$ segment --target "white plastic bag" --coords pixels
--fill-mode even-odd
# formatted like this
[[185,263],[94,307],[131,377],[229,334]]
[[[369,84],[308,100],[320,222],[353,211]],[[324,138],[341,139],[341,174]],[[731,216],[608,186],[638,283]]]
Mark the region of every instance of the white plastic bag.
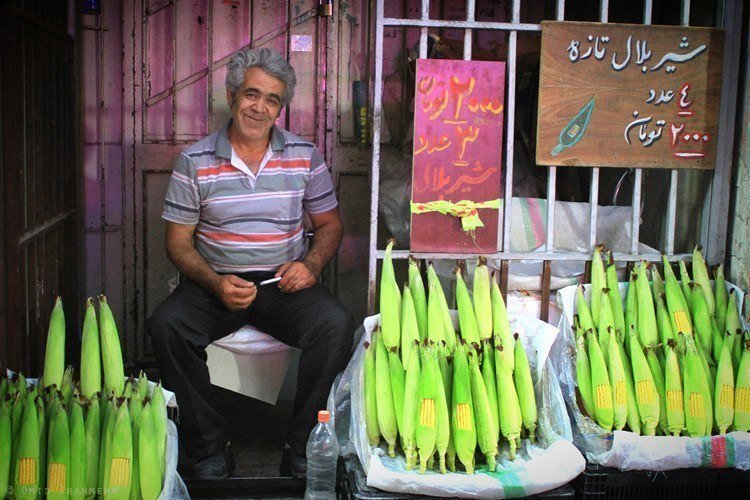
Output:
[[[537,443],[532,445],[527,438],[523,440],[515,461],[509,461],[507,443],[501,447],[497,471],[490,474],[484,465],[478,466],[475,474],[455,473],[442,474],[430,471],[424,474],[406,470],[403,455],[391,459],[383,449],[369,445],[365,424],[363,386],[364,342],[379,323],[379,315],[365,318],[363,335],[347,368],[334,386],[329,404],[338,413],[337,432],[342,454],[356,452],[367,474],[367,484],[386,491],[446,497],[477,498],[482,497],[509,498],[526,496],[543,492],[567,484],[585,469],[585,460],[572,443],[571,428],[557,378],[548,357],[558,329],[537,319],[510,315],[511,330],[519,333],[528,354],[538,405]],[[342,427],[347,424],[348,419],[348,436]],[[457,316],[451,311],[455,322]]]

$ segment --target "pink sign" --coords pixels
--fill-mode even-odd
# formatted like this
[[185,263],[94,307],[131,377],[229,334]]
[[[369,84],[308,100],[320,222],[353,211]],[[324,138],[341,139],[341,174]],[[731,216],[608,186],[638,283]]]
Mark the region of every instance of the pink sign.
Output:
[[501,191],[501,174],[503,138],[505,63],[500,62],[419,59],[417,63],[415,105],[411,221],[411,252],[493,253],[497,251],[498,226]]

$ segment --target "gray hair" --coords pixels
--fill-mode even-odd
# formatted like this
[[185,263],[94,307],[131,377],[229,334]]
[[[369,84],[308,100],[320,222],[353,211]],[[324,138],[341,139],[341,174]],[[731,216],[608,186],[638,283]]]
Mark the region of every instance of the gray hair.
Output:
[[234,53],[229,60],[225,82],[226,87],[234,99],[235,94],[239,91],[244,80],[245,71],[254,67],[259,68],[285,83],[285,88],[282,98],[282,106],[288,105],[291,101],[294,94],[296,83],[296,77],[294,69],[280,54],[267,48],[257,49],[245,48]]

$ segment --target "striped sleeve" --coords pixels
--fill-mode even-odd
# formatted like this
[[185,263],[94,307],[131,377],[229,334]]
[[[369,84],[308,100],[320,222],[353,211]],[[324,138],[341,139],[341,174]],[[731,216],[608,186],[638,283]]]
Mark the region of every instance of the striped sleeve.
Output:
[[331,210],[338,205],[330,173],[326,164],[322,156],[317,149],[314,149],[311,160],[311,174],[309,183],[305,191],[303,202],[304,210],[308,213],[315,214]]
[[172,174],[165,198],[162,218],[168,221],[188,225],[196,225],[199,221],[200,198],[197,186],[196,171],[192,162],[185,154],[181,153],[174,162]]

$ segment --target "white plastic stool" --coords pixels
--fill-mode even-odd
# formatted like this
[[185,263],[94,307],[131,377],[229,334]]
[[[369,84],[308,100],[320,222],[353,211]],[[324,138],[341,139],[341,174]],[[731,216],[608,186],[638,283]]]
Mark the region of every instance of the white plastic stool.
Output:
[[[247,324],[235,332],[210,344],[206,349],[207,363],[212,384],[274,405],[281,395],[281,400],[292,400],[296,385],[296,366],[299,358],[300,350],[291,347],[275,339],[269,335]],[[287,376],[291,364],[295,367]]]

